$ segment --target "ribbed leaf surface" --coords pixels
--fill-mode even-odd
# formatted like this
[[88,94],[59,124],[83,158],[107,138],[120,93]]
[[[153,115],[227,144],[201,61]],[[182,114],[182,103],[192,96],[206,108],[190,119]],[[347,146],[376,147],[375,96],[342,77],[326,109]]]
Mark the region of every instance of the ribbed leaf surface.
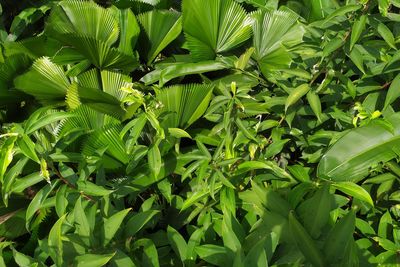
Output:
[[181,33],[182,27],[180,16],[180,14],[174,11],[156,10],[148,12],[138,15],[138,19],[144,30],[145,38],[142,38],[141,47],[144,53],[143,57],[144,56],[148,64],[152,62],[162,50],[176,38]]
[[291,59],[287,51],[282,45],[284,43],[287,45],[297,43],[302,40],[303,31],[300,26],[296,26],[296,22],[299,17],[295,12],[285,11],[277,10],[279,11],[270,11],[266,12],[258,11],[252,14],[251,16],[253,20],[252,26],[254,35],[253,41],[253,45],[255,48],[254,57],[259,63],[264,73],[268,67],[284,66],[289,64]]
[[194,60],[197,61],[213,59],[217,53],[225,52],[239,45],[250,38],[251,30],[250,21],[246,12],[241,5],[231,0],[183,0],[183,27],[187,41],[187,45]]
[[49,58],[44,57],[35,61],[33,65],[31,70],[15,79],[14,82],[16,88],[24,92],[33,96],[39,100],[43,101],[58,100],[63,100],[70,85],[70,83],[61,67],[51,62]]
[[163,105],[162,112],[165,112],[165,118],[162,123],[164,127],[173,128],[177,127],[186,128],[203,115],[208,106],[212,93],[213,85],[188,84],[190,85],[178,85],[165,88],[160,90],[157,94],[157,98]]

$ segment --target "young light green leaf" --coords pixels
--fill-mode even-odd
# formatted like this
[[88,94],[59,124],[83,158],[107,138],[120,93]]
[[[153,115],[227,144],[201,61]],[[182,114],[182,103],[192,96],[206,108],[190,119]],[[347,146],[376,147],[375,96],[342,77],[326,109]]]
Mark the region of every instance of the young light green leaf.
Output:
[[290,92],[290,93],[287,99],[286,98],[285,108],[285,112],[287,112],[287,109],[292,105],[296,103],[302,97],[307,94],[310,90],[310,86],[307,84],[302,84]]

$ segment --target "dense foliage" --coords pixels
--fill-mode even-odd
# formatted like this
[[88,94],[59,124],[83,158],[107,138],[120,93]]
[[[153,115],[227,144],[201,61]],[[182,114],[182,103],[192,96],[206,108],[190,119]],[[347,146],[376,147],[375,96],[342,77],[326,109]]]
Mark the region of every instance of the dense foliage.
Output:
[[400,266],[400,99],[400,27],[400,0],[182,0],[49,1],[5,1],[0,4],[0,183],[1,193],[0,216],[0,266],[284,266]]

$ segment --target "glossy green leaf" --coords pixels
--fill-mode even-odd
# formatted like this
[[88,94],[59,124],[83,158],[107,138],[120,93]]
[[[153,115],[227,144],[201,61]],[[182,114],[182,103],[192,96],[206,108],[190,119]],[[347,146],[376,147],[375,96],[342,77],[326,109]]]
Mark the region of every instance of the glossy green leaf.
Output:
[[351,130],[335,143],[322,158],[318,166],[318,176],[335,181],[351,181],[355,182],[361,179],[367,175],[369,171],[369,167],[380,162],[385,162],[397,156],[393,149],[400,145],[400,130],[398,126],[400,122],[400,117],[397,113],[387,119],[394,127],[394,133],[389,132],[387,129],[378,124],[371,124],[367,126],[358,128]]

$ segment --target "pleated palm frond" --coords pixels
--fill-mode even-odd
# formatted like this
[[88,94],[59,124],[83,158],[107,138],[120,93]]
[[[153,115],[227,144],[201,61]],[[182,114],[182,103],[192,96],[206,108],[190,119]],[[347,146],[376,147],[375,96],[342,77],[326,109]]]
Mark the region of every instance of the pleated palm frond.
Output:
[[149,65],[158,55],[158,54],[174,40],[178,37],[182,30],[182,26],[180,14],[174,11],[160,10],[154,10],[149,12],[138,15],[138,19],[140,23],[144,30],[142,33],[143,38],[141,38],[140,47],[143,52],[143,57]]
[[289,11],[278,10],[276,11],[268,11],[266,12],[258,11],[252,14],[253,24],[252,23],[254,37],[253,38],[253,45],[255,48],[254,57],[258,62],[263,73],[265,73],[272,68],[287,68],[291,61],[290,55],[286,47],[301,42],[304,31],[301,25],[296,23],[299,17],[296,13]]
[[19,91],[12,89],[13,85],[13,81],[16,76],[21,73],[28,69],[31,64],[31,60],[26,56],[21,54],[17,54],[6,58],[4,62],[0,64],[0,106],[4,106],[17,103],[21,101],[26,98],[26,95]]
[[70,82],[66,76],[63,69],[59,66],[53,63],[48,57],[43,57],[36,60],[32,66],[31,70],[24,74],[17,77],[14,81],[15,87],[20,90],[28,94],[33,96],[40,101],[47,103],[52,102],[59,102],[64,100],[65,96],[70,85]]
[[106,168],[117,168],[123,165],[128,163],[129,157],[126,152],[124,143],[119,134],[123,127],[114,125],[112,126],[106,126],[101,129],[95,131],[89,135],[83,146],[82,150],[82,154],[86,156],[92,156],[98,154],[99,151],[105,151],[102,160]]
[[[120,48],[114,47],[119,37],[119,27],[118,19],[110,9],[103,8],[93,2],[89,1],[66,0],[60,2],[59,5],[53,8],[46,27],[46,34],[57,39],[63,43],[71,46],[81,53],[95,65],[99,68],[103,69],[108,68],[117,68],[126,71],[131,71],[139,64],[133,53],[127,53],[127,48],[123,44]],[[124,44],[126,44],[126,40],[123,40]],[[126,34],[123,38],[127,38]]]
[[107,71],[100,71],[93,69],[81,74],[78,78],[79,84],[84,87],[93,88],[97,88],[121,101],[128,94],[124,91],[120,89],[124,87],[128,87],[131,82],[131,78],[128,76],[117,72]]
[[194,60],[197,61],[212,59],[219,53],[225,52],[240,45],[245,41],[251,37],[251,23],[247,14],[242,6],[232,0],[184,0],[182,5],[183,21],[183,27],[187,42],[188,47]]
[[68,89],[66,100],[67,105],[70,109],[74,109],[78,107],[82,104],[89,106],[97,111],[107,114],[119,119],[123,118],[126,111],[121,107],[122,100],[127,96],[127,92],[121,89],[124,87],[129,87],[131,79],[130,77],[117,72],[105,71],[100,71],[96,69],[92,69],[83,73],[77,77],[77,82],[71,85]]
[[139,14],[141,13],[150,11],[154,9],[160,2],[160,0],[115,0],[114,3],[115,6],[121,9],[126,8],[133,10],[135,14]]
[[134,14],[130,9],[123,9],[123,10],[115,8],[116,9],[112,9],[115,13],[119,20],[120,30],[120,40],[118,49],[122,52],[129,55],[134,55],[133,49],[135,46],[139,36],[140,32],[140,27]]
[[7,57],[3,63],[0,63],[0,81],[10,84],[12,83],[14,78],[19,74],[25,71],[30,67],[32,62],[29,58],[29,57],[23,54],[14,54],[12,55]]
[[211,99],[212,91],[214,86],[209,84],[189,84],[187,85],[176,85],[162,89],[158,91],[156,97],[163,105],[160,111],[165,117],[162,121],[162,125],[167,128],[176,128],[174,127],[184,128],[188,127],[202,116],[206,110]]
[[89,133],[102,128],[106,125],[119,125],[120,121],[111,116],[104,114],[93,109],[86,105],[78,105],[80,106],[70,112],[75,115],[77,115],[63,120],[60,123],[57,130],[57,135],[59,138],[68,134],[69,133],[77,131],[82,131],[85,133]]

